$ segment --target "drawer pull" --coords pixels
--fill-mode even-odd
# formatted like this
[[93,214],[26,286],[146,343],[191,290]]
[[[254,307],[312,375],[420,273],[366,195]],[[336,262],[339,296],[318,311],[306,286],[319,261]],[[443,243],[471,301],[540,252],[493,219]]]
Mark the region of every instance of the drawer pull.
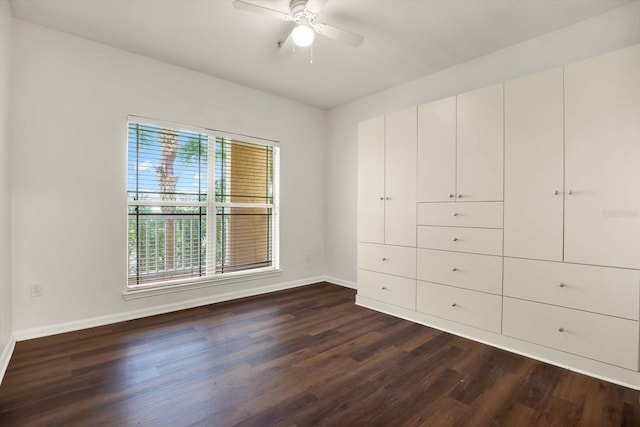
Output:
[[452,302],[452,307],[456,307],[457,305],[458,304],[454,302],[453,304]]
[[462,194],[458,194],[457,197],[458,198],[462,198]]
[[383,258],[380,260],[384,262],[388,261],[388,259],[383,257]]
[[457,272],[458,270],[458,269],[454,267],[453,269],[452,267],[452,271],[454,272]]
[[566,287],[566,284],[561,282],[560,284],[559,282],[559,287],[562,288]]
[[384,286],[381,288],[381,289],[385,291],[389,289],[388,288]]
[[390,197],[384,197],[384,200],[390,200]]
[[458,216],[458,213],[457,212],[453,212],[452,215],[452,216],[456,217],[454,216]]
[[457,236],[456,238],[455,236],[452,240],[453,242],[457,242],[458,240]]
[[380,197],[381,202],[382,201],[386,199],[384,197]]
[[573,193],[573,192],[570,188],[567,193],[568,195],[572,195]]
[[454,194],[449,194],[449,198],[454,198],[455,197]]
[[556,195],[560,194],[559,193],[558,189],[557,191],[556,189],[553,194]]
[[557,329],[559,330],[558,331],[562,333],[563,331],[564,333],[565,329],[561,327]]

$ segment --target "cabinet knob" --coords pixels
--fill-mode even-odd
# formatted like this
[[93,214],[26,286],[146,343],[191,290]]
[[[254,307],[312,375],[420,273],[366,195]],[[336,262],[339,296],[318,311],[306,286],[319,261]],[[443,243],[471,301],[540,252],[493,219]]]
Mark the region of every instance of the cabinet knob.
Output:
[[559,328],[558,329],[559,332],[564,332],[565,330],[565,329],[561,327]]
[[380,289],[384,290],[388,290],[387,287],[384,286]]
[[462,194],[458,194],[457,197],[458,198],[462,198]]
[[384,197],[380,197],[381,202],[382,200],[386,200],[385,199]]
[[574,194],[572,193],[574,192],[570,189],[571,190],[568,190],[567,194],[570,195]]
[[453,212],[452,215],[452,216],[456,217],[454,216],[458,216],[458,213],[457,212]]
[[449,194],[449,198],[454,198],[455,197],[454,194]]
[[390,197],[385,197],[384,200],[390,200]]
[[387,261],[388,259],[383,257],[381,260],[383,261]]
[[455,303],[451,303],[453,304],[450,306],[455,307],[457,306],[457,303],[453,302]]
[[454,242],[458,241],[458,239],[459,238],[455,237],[451,240]]
[[556,195],[558,195],[560,193],[559,190],[555,190],[553,194]]
[[559,283],[559,287],[562,288],[566,287],[566,284],[564,283]]
[[452,267],[452,271],[454,272],[457,272],[458,270],[458,269],[454,267],[453,269]]

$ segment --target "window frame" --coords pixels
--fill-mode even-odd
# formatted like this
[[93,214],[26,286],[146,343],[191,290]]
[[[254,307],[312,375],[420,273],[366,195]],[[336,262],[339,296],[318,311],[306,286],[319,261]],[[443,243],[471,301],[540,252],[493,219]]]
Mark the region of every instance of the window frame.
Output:
[[[207,136],[207,202],[193,202],[141,201],[129,200],[127,187],[129,175],[128,176],[129,155],[127,147],[125,166],[125,188],[124,193],[127,219],[126,224],[127,240],[129,231],[128,219],[130,206],[159,205],[172,205],[205,207],[206,213],[207,235],[206,234],[207,250],[205,261],[207,274],[199,276],[165,280],[134,285],[129,285],[129,259],[128,248],[126,256],[127,274],[123,294],[124,300],[219,285],[224,285],[239,282],[280,275],[280,202],[280,150],[279,141],[209,128],[182,124],[174,122],[133,115],[128,115],[126,123],[126,141],[128,141],[128,129],[131,122],[175,130],[191,132]],[[210,230],[216,230],[217,208],[257,208],[271,208],[271,266],[216,274],[216,233]],[[272,203],[259,203],[217,202],[215,192],[216,166],[216,144],[218,139],[231,142],[235,141],[273,148],[273,188]]]

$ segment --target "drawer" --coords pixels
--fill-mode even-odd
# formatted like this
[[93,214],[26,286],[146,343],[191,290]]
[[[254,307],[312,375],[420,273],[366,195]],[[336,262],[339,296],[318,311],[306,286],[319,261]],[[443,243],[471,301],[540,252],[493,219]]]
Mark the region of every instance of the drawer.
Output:
[[418,247],[423,248],[444,250],[473,253],[502,256],[503,231],[495,229],[450,227],[418,226]]
[[416,280],[364,270],[358,270],[357,287],[358,294],[370,298],[398,306],[414,310],[416,301]]
[[417,279],[432,282],[502,295],[502,257],[425,249],[418,249],[417,256]]
[[417,311],[494,332],[500,333],[501,326],[502,296],[468,290],[421,281],[417,281]]
[[418,203],[418,212],[417,217],[419,225],[452,226],[467,227],[499,228],[503,228],[503,202],[451,202],[449,203]]
[[625,368],[634,370],[638,370],[638,355],[639,323],[635,321],[560,307],[505,297],[503,310],[503,334],[509,336]]
[[633,270],[520,259],[504,258],[504,295],[561,306],[631,319],[639,321],[640,301],[640,272]]
[[416,279],[416,248],[366,243],[358,243],[358,268],[368,270],[389,274]]

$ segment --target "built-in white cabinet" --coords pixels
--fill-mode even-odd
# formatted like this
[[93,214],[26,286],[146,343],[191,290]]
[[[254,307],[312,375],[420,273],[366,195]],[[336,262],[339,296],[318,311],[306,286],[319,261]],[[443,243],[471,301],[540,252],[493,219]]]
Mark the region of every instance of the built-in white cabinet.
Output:
[[561,307],[505,297],[503,305],[503,334],[537,344],[633,370],[638,370],[638,341],[639,331],[638,322],[625,319]]
[[501,84],[425,104],[418,107],[418,201],[422,202],[465,201],[498,201],[503,200],[503,90],[503,86]]
[[358,147],[358,241],[407,246],[415,246],[416,242],[416,177],[417,125],[416,108],[411,108],[362,122],[359,126]]
[[614,381],[640,388],[640,44],[595,58],[436,101],[360,124],[358,176],[358,304]]
[[564,143],[563,68],[558,68],[505,83],[505,157],[504,206],[504,256],[522,257],[545,260],[563,261],[564,157]]
[[640,268],[640,46],[635,46],[606,55],[565,66],[565,237],[564,259],[568,262],[635,268]]
[[637,321],[640,320],[640,271],[636,270],[533,260],[527,259],[504,258],[504,295],[517,298],[619,317]]
[[503,83],[462,94],[457,96],[457,190],[456,199],[463,201],[503,201],[503,166],[504,138],[503,115]]
[[505,231],[504,252],[506,256],[629,268],[640,268],[640,239],[631,236],[640,236],[640,130],[640,47],[636,46],[607,55],[505,83]]
[[441,202],[455,200],[457,194],[456,185],[456,97],[454,96],[418,106],[418,165],[417,200],[424,202]]
[[416,251],[417,119],[417,108],[413,107],[359,123],[358,133],[358,277],[359,295],[399,307],[415,309],[416,291]]
[[358,242],[384,243],[385,227],[385,142],[385,117],[381,117],[359,122],[358,137],[358,166],[357,219],[357,230]]

